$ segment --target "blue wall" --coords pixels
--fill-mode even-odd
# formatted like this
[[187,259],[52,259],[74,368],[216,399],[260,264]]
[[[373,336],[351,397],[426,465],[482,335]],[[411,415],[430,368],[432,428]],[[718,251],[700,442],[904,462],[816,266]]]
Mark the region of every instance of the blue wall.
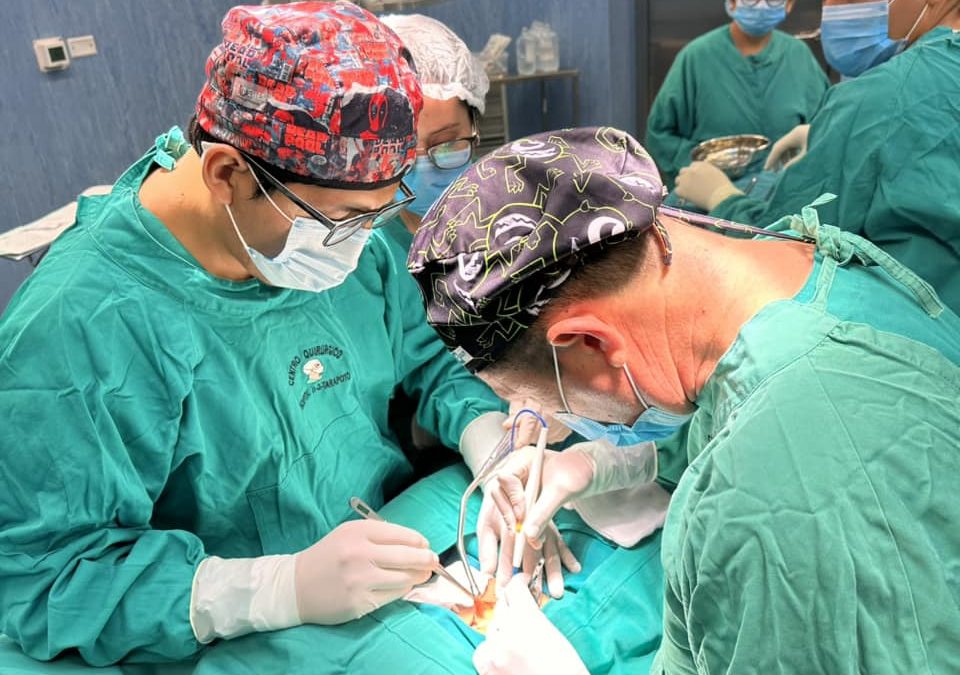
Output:
[[[0,232],[24,224],[66,203],[87,186],[109,183],[140,155],[157,134],[188,119],[203,79],[203,65],[210,50],[219,38],[219,21],[234,0],[2,0],[0,31],[0,127],[4,135],[0,158]],[[475,51],[481,49],[490,33],[501,32],[514,38],[536,18],[550,23],[560,38],[560,67],[581,69],[581,124],[612,124],[636,132],[636,80],[634,69],[634,0],[446,0],[421,11],[449,24]],[[34,38],[94,34],[99,52],[96,56],[78,59],[64,72],[45,74],[38,70],[31,45]],[[511,132],[514,137],[540,131],[538,86],[526,83],[509,88]],[[571,124],[569,85],[556,82],[548,86],[550,111],[546,126],[551,129]],[[28,264],[0,260],[0,312],[30,269]],[[515,73],[515,48],[510,44],[510,70]]]
[[[436,18],[451,27],[473,51],[480,51],[491,33],[501,33],[511,37],[509,67],[511,74],[516,72],[515,41],[523,28],[538,19],[549,23],[559,38],[560,67],[580,69],[580,124],[585,125],[613,125],[637,133],[636,105],[635,32],[635,1],[628,0],[446,0],[416,11]],[[516,137],[540,131],[539,90],[536,84],[513,85],[509,88],[511,136]],[[555,81],[549,85],[548,128],[569,126],[571,119],[569,86]]]
[[[76,194],[90,185],[109,183],[143,152],[157,134],[188,119],[204,78],[203,63],[220,36],[219,22],[228,8],[236,3],[229,0],[2,0],[0,19],[0,127],[4,137],[0,152],[0,232],[24,224],[74,199]],[[32,47],[32,39],[55,36],[69,37],[91,33],[97,41],[98,55],[74,60],[68,70],[49,74],[39,71]],[[31,267],[27,264],[0,260],[0,312]]]

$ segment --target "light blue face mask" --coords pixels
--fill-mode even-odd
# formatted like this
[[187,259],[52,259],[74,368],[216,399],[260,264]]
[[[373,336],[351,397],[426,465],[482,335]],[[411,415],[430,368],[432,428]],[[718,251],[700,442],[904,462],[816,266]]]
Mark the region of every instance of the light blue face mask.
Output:
[[360,228],[345,240],[333,245],[324,245],[323,242],[329,232],[329,228],[317,220],[301,217],[291,219],[280,209],[260,183],[254,170],[251,174],[270,203],[286,219],[291,222],[291,228],[281,251],[272,258],[265,255],[248,245],[240,232],[229,205],[224,205],[237,235],[256,268],[268,283],[273,286],[315,292],[319,292],[338,286],[356,268],[360,256],[370,235],[370,229]]
[[569,428],[588,440],[604,440],[618,447],[634,446],[644,442],[661,440],[672,436],[689,420],[692,414],[676,414],[647,404],[641,394],[626,364],[623,365],[623,370],[636,397],[644,409],[632,426],[604,423],[577,415],[571,412],[567,403],[562,385],[556,347],[552,345],[557,387],[566,412],[556,412],[551,415]]
[[888,37],[888,18],[890,2],[886,0],[846,5],[831,5],[822,7],[821,38],[825,58],[832,67],[844,76],[857,77],[868,69],[886,61],[903,49],[905,40],[894,40]]
[[928,9],[926,3],[905,38],[892,40],[889,36],[889,8],[896,0],[879,0],[874,2],[823,6],[821,29],[821,39],[825,58],[832,67],[846,77],[857,77],[868,69],[881,64],[903,51],[909,44],[914,32]]
[[762,0],[756,6],[749,6],[738,1],[735,9],[731,10],[729,2],[725,2],[725,6],[728,16],[736,22],[745,33],[754,37],[761,37],[769,33],[786,19],[786,6],[772,7]]
[[463,172],[467,167],[466,163],[453,169],[443,169],[436,167],[427,156],[418,156],[413,168],[405,179],[412,190],[416,195],[416,199],[410,204],[406,208],[422,218],[447,187],[453,183]]

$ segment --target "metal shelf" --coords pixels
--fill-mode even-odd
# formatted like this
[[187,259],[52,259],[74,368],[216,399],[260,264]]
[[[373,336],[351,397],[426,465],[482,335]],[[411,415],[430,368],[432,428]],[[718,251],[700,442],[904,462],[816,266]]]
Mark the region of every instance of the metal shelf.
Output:
[[541,130],[546,130],[546,117],[548,110],[548,102],[546,94],[546,82],[550,80],[567,79],[571,80],[572,114],[572,126],[579,126],[580,119],[579,100],[579,70],[567,69],[546,73],[536,73],[528,75],[511,75],[495,76],[490,78],[490,89],[486,98],[486,113],[480,121],[480,141],[479,150],[482,154],[511,140],[508,106],[508,85],[531,82],[539,82]]

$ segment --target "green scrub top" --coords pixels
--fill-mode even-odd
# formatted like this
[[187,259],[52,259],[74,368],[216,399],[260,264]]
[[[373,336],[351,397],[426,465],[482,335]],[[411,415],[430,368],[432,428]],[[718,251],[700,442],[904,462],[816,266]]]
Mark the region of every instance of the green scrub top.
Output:
[[745,57],[736,49],[728,24],[696,38],[680,51],[670,69],[655,99],[648,118],[645,146],[655,161],[668,188],[672,189],[678,170],[691,163],[690,152],[700,142],[720,136],[749,133],[764,135],[774,142],[799,124],[809,122],[814,116],[829,85],[826,75],[807,46],[799,40],[779,31],[773,31],[768,45],[758,54]]
[[825,191],[839,195],[837,200],[820,208],[822,219],[874,242],[933,285],[949,307],[960,313],[960,166],[960,115],[956,112],[960,93],[960,34],[947,28],[936,28],[903,53],[855,78],[832,87],[825,99],[824,106],[811,123],[808,152],[802,159],[784,171],[768,202],[749,196],[732,196],[717,206],[710,215],[751,224],[765,224],[794,212]]
[[[884,268],[860,266],[852,235],[835,231],[820,247],[809,281],[796,297],[768,305],[744,326],[704,387],[685,439],[690,463],[674,492],[661,543],[666,581],[664,639],[653,672],[671,675],[731,673],[828,673],[838,675],[960,672],[960,499],[960,318],[947,308],[934,319]],[[935,295],[930,294],[926,306],[935,315]],[[839,259],[855,261],[841,268],[830,251]],[[903,268],[893,263],[886,268],[898,275]]]
[[139,201],[138,188],[156,160],[172,164],[178,144],[171,133],[121,177],[109,196],[80,200],[76,225],[64,234],[15,297],[0,323],[0,514],[0,629],[33,657],[44,660],[75,648],[89,664],[183,659],[199,649],[187,617],[195,567],[207,556],[242,557],[295,552],[312,544],[353,515],[347,501],[356,494],[377,509],[412,477],[409,465],[387,425],[388,404],[397,386],[419,398],[418,423],[454,448],[464,427],[479,414],[503,408],[491,390],[461,367],[427,325],[416,284],[395,262],[380,234],[373,233],[355,271],[339,287],[320,293],[273,288],[254,280],[233,283],[211,277]]

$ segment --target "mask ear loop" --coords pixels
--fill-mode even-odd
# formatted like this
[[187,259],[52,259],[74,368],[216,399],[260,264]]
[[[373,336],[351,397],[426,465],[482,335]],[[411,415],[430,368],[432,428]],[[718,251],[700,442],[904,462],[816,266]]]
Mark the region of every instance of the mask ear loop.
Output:
[[639,402],[640,402],[644,409],[647,409],[651,407],[645,400],[641,394],[629,369],[626,363],[621,366],[632,389]]
[[914,23],[908,32],[903,39],[903,45],[909,45],[914,32],[924,17],[929,7],[929,3],[925,3],[924,7]]
[[276,203],[270,196],[268,191],[263,186],[252,165],[246,163],[247,166],[258,187],[268,201],[286,220],[292,224],[295,222],[294,219],[290,218]]
[[573,414],[566,400],[561,380],[556,344],[551,343],[553,358],[555,369],[555,374],[558,391],[566,413],[569,414]]
[[[268,201],[286,220],[292,224],[295,221],[287,215],[276,203],[270,196],[268,191],[264,188],[253,166],[247,162],[244,162],[259,189]],[[202,159],[208,147],[213,144],[207,142],[200,142],[201,149],[200,158]],[[231,220],[239,236],[239,230],[228,205],[225,205]],[[244,237],[240,236],[242,242]]]

